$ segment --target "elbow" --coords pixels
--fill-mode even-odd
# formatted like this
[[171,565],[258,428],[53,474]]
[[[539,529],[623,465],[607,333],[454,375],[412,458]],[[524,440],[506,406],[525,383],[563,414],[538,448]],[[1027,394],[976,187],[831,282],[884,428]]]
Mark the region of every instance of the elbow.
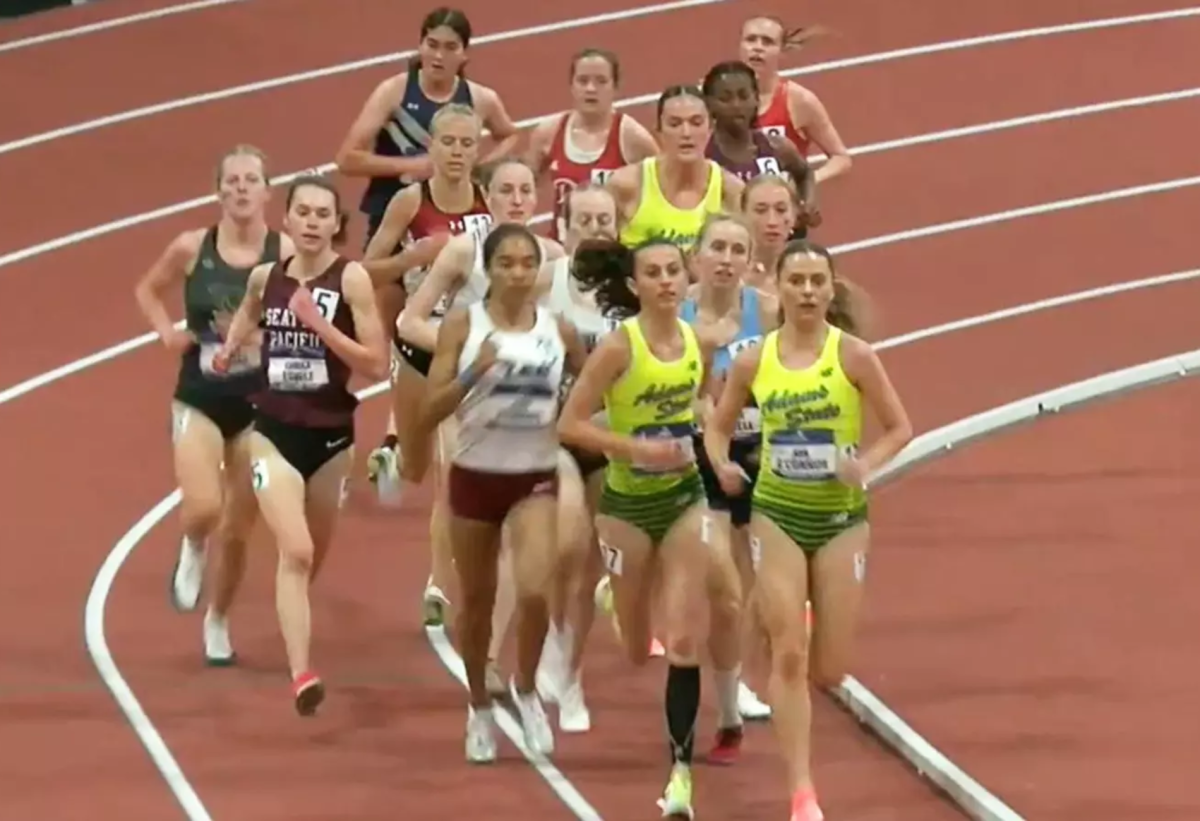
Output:
[[368,372],[369,377],[373,379],[381,382],[389,380],[391,375],[391,363],[389,353],[385,350],[382,354],[378,354],[372,358]]
[[560,417],[557,424],[557,434],[561,444],[572,446],[578,446],[578,424],[575,420],[563,414]]
[[359,169],[357,161],[357,153],[353,148],[342,147],[335,156],[334,161],[337,172],[349,176],[359,176]]
[[896,442],[896,448],[898,452],[908,446],[914,438],[914,432],[912,424],[908,419],[904,419],[901,423],[897,425],[893,432]]

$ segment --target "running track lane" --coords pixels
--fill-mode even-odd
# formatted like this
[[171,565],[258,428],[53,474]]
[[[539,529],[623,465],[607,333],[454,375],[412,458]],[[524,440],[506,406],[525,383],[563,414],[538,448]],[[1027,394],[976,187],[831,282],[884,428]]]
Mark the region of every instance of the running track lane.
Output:
[[[855,185],[832,186],[824,201],[831,220],[821,236],[828,241],[869,236],[964,216],[956,206],[965,192],[982,198],[986,211],[1038,202],[1028,195],[1041,189],[1057,198],[1169,176],[1176,161],[1194,166],[1193,153],[1180,145],[1189,130],[1191,104],[1188,100],[1021,129],[861,157]],[[142,324],[124,288],[112,288],[114,278],[122,282],[130,260],[111,258],[127,244],[153,249],[176,231],[195,224],[197,214],[188,214],[132,230],[132,235],[107,237],[21,264],[9,276],[25,271],[57,280],[79,268],[104,273],[77,280],[81,302],[104,307],[83,318],[77,334],[43,345],[36,354],[10,364],[18,373],[0,372],[0,380],[11,383],[128,336]],[[955,114],[963,97],[956,89],[983,83],[991,72],[1003,72],[1006,66],[1022,66],[1023,75],[1009,73],[1001,88],[1028,87],[1036,82],[1040,63],[1056,59],[1062,44],[1084,37],[1112,37],[1114,32],[1033,40],[975,52],[952,52],[937,59],[952,64],[953,70],[936,75],[957,78],[934,89],[934,96],[952,101],[940,110],[922,114],[917,92],[908,91],[904,108],[916,113],[875,126],[859,144],[974,122],[979,113]],[[998,114],[1025,114],[1104,99],[1102,84],[1045,83],[1036,108],[1021,108],[1019,102],[999,94]],[[1082,76],[1106,75],[1109,65],[1118,65],[1124,78],[1143,51],[1137,38],[1130,36],[1085,54],[1100,54]],[[1181,87],[1187,76],[1164,71],[1149,83],[1124,82],[1117,89],[1126,95]],[[1115,30],[1151,38],[1162,51],[1178,44],[1169,36],[1173,26],[1158,24]],[[899,62],[886,72],[852,71],[870,91],[872,76],[890,75],[913,63],[928,63],[930,58]],[[27,313],[32,319],[58,312],[57,291],[44,291],[45,303]],[[1082,157],[1063,147],[1102,138],[1105,145]],[[871,111],[882,105],[887,85],[860,96]],[[23,339],[32,330],[19,321],[0,333]],[[190,170],[198,185],[208,166],[199,155]],[[1128,151],[1126,133],[1146,134],[1136,153]],[[1029,163],[1028,156],[1051,157],[1054,165],[1043,169]],[[856,213],[853,224],[837,218],[838,213]],[[893,207],[898,191],[904,192],[902,208]],[[169,201],[171,196],[155,194],[154,203]],[[109,268],[123,273],[120,277],[106,274]],[[974,53],[981,57],[973,62],[966,56]],[[896,132],[898,124],[913,131]],[[1181,121],[1173,128],[1168,117]],[[918,87],[916,78],[905,89]],[[1011,174],[1014,165],[1024,173]]]
[[888,657],[867,653],[863,679],[899,712],[938,740],[944,752],[1032,819],[1084,821],[1130,818],[1163,821],[1200,816],[1189,759],[1200,724],[1193,708],[1197,666],[1194,638],[1200,607],[1194,593],[1195,544],[1200,536],[1193,513],[1200,482],[1194,416],[1200,385],[1190,379],[1113,400],[1002,435],[925,467],[882,492],[879,507],[890,524],[886,549],[878,552],[873,568],[877,592],[885,584],[908,595],[875,598],[871,644],[896,646]]

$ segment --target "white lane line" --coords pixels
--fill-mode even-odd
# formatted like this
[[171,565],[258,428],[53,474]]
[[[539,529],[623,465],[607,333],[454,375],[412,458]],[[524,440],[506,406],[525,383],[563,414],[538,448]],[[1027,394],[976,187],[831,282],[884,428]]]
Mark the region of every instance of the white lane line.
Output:
[[[1175,190],[1200,184],[1200,177],[1191,177],[1125,188],[942,223],[879,236],[831,247],[831,251],[838,254],[867,249],[1030,217],[1043,215],[1082,207]],[[159,337],[153,333],[144,333],[18,383],[0,391],[0,405],[15,399],[93,366],[157,342]]]
[[0,43],[0,53],[10,52],[25,48],[77,37],[111,29],[213,7],[240,2],[245,2],[249,0],[196,0],[196,2],[189,2],[93,23]]
[[[118,571],[139,544],[179,504],[180,494],[177,488],[145,514],[114,546],[102,565],[89,592],[85,614],[85,638],[87,647],[102,680],[110,690],[134,731],[191,821],[211,821],[190,784],[113,660],[105,639],[104,621],[106,604]],[[890,348],[925,340],[1014,317],[1116,294],[1175,283],[1200,276],[1200,271],[1188,271],[1092,289],[960,320],[880,342],[878,348]],[[600,816],[554,765],[537,763],[533,766],[580,820],[599,821]],[[461,683],[465,680],[461,658],[450,644],[426,633],[445,668]],[[500,728],[528,759],[520,728],[509,717],[509,721],[500,720]],[[935,749],[908,727],[900,736],[902,744],[925,751]],[[358,392],[358,398],[365,400],[386,392],[389,383],[381,382]],[[864,689],[858,684],[855,692],[861,702]],[[0,398],[1,404],[10,399]]]
[[[405,60],[415,55],[416,51],[406,50],[219,90],[149,105],[59,128],[0,144],[0,155],[113,125],[230,98],[287,86]],[[719,4],[730,0],[675,0],[671,2],[610,12],[480,36],[472,39],[472,47],[548,34],[698,7]]]
[[[1200,16],[1200,6],[1179,9],[1017,30],[933,43],[829,61],[783,71],[782,76],[794,77],[903,59],[1039,38],[1176,20]],[[396,62],[412,56],[412,51],[391,53],[177,99],[129,110],[33,135],[0,145],[0,155],[36,145],[113,125],[194,106]],[[725,0],[691,0],[683,2],[590,18],[596,23],[652,14],[658,11],[710,4]],[[472,45],[526,36],[530,29],[478,37]],[[627,107],[655,101],[658,93],[635,97],[622,101],[621,106]],[[536,34],[559,30],[540,27]]]
[[[851,148],[850,153],[856,156],[900,149],[955,139],[1127,109],[1174,102],[1200,97],[1200,87],[1190,88],[1066,108],[874,143]],[[0,255],[0,268],[11,265],[93,239],[216,203],[216,196],[206,195],[109,222]],[[336,169],[332,163],[274,177],[273,184],[279,186],[286,185],[304,173],[329,173]],[[542,121],[553,115],[542,115],[518,123],[522,128]],[[549,221],[550,215],[544,212],[534,219],[538,222]]]
[[[900,478],[916,466],[942,457],[966,445],[1055,414],[1077,410],[1103,399],[1109,399],[1138,390],[1173,382],[1200,374],[1200,350],[1193,350],[1100,375],[996,407],[919,436],[883,471],[871,478],[871,487]],[[914,768],[939,786],[975,821],[1023,821],[1022,816],[981,785],[932,745],[854,677],[848,675],[834,693],[855,715],[906,758]]]

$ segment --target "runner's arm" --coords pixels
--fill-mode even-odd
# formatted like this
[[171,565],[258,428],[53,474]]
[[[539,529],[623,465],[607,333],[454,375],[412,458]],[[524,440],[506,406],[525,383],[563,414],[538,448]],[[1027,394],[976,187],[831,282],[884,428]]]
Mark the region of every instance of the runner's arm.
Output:
[[187,331],[176,329],[170,318],[163,296],[168,288],[179,286],[186,280],[189,270],[199,253],[204,234],[204,230],[192,230],[180,234],[171,241],[135,286],[135,298],[142,314],[163,342],[169,344]]
[[631,362],[631,350],[627,332],[621,329],[605,336],[584,364],[569,392],[559,417],[558,432],[562,443],[592,452],[609,454],[626,461],[631,459],[633,438],[610,430],[597,424],[592,417],[601,408],[604,394],[625,372]]
[[730,446],[739,416],[751,398],[750,387],[757,372],[761,356],[762,345],[755,345],[739,353],[728,370],[720,397],[706,422],[703,438],[705,450],[713,467],[719,469],[730,462]]
[[231,321],[222,350],[230,356],[238,351],[258,328],[262,314],[262,298],[269,273],[273,266],[273,262],[254,267],[248,277],[245,295]]
[[439,302],[444,296],[454,293],[474,261],[474,240],[468,235],[458,235],[451,239],[439,254],[421,284],[406,305],[398,320],[397,332],[400,338],[422,350],[432,350],[436,347],[439,334],[437,325],[429,320]]
[[425,396],[416,422],[417,434],[424,437],[433,431],[440,423],[454,412],[486,369],[478,361],[462,375],[458,375],[458,363],[470,329],[469,315],[466,309],[458,309],[448,313],[438,331],[433,357],[426,380]]
[[882,427],[882,432],[869,448],[857,457],[864,463],[868,475],[873,474],[893,459],[913,438],[913,428],[905,408],[878,355],[871,345],[856,337],[842,336],[842,354],[847,376],[860,392]]

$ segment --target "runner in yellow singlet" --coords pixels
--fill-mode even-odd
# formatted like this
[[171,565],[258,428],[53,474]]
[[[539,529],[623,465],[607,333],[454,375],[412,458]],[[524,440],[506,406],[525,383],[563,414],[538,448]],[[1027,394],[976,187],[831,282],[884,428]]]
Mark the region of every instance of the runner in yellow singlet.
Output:
[[[650,640],[652,597],[664,632],[668,663],[665,712],[673,764],[667,789],[660,803],[665,817],[692,816],[692,742],[700,700],[700,651],[703,637],[696,632],[694,614],[707,603],[706,582],[713,552],[706,544],[712,531],[694,451],[696,408],[712,352],[677,314],[688,285],[683,250],[665,238],[632,249],[612,241],[588,241],[575,250],[574,271],[584,290],[594,291],[597,305],[604,314],[627,317],[617,329],[605,336],[585,364],[567,398],[559,422],[560,440],[566,445],[609,456],[595,524],[608,572],[620,631],[628,655],[637,665],[646,662]],[[602,407],[607,411],[607,425],[597,424],[592,415]]]
[[[912,437],[912,428],[904,408],[872,346],[856,336],[859,302],[847,282],[837,276],[830,252],[815,243],[797,239],[787,245],[776,266],[778,294],[784,317],[781,328],[735,358],[718,404],[706,426],[704,446],[725,491],[739,493],[744,483],[742,471],[730,458],[730,443],[739,415],[752,396],[760,410],[762,463],[752,496],[751,549],[758,571],[753,605],[769,643],[771,666],[769,691],[775,729],[786,763],[792,800],[791,821],[822,821],[810,771],[811,719],[808,679],[829,688],[841,683],[848,664],[869,547],[865,480],[897,455]],[[881,433],[870,446],[860,449],[864,405],[879,419]],[[805,628],[805,602],[811,592],[815,614],[811,643]]]
[[613,172],[607,183],[617,202],[622,229],[618,238],[626,247],[634,248],[651,240],[666,240],[688,251],[694,244],[708,215],[724,210],[738,211],[743,182],[704,155],[711,133],[711,121],[705,102],[697,88],[682,85],[669,87],[659,98],[657,110],[657,139],[661,149],[659,154]]

